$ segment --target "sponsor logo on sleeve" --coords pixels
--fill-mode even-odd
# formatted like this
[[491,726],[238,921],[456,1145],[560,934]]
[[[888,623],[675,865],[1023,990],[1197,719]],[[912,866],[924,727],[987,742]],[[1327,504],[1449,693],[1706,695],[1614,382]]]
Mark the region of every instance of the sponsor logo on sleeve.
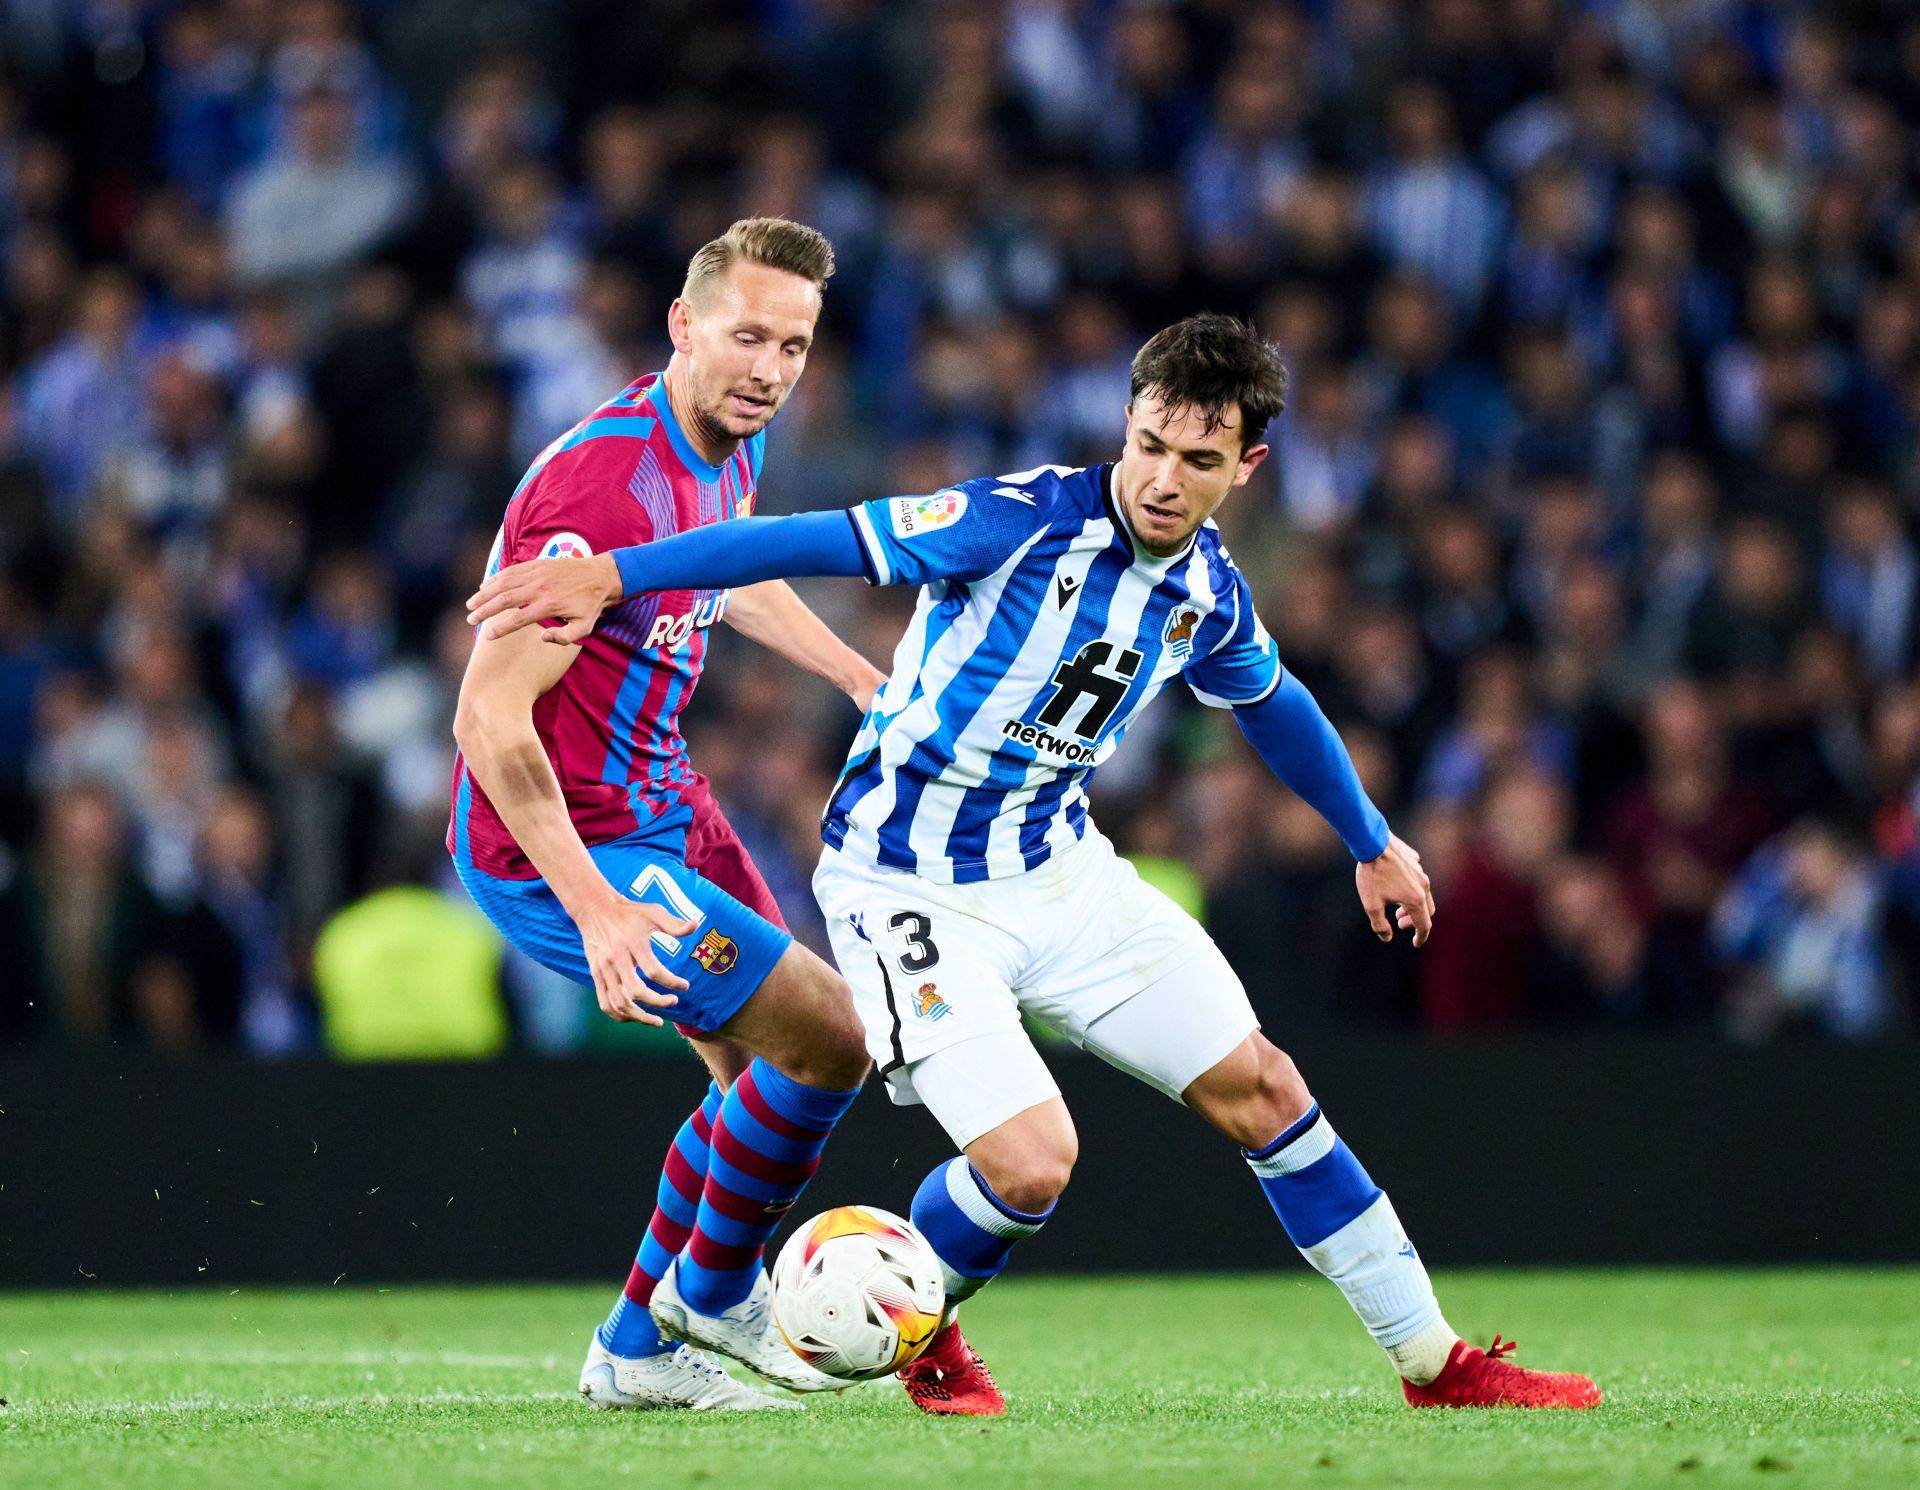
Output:
[[593,557],[593,548],[579,535],[572,532],[562,532],[552,536],[541,549],[539,557],[543,559],[574,558]]
[[929,496],[893,498],[889,504],[892,528],[898,538],[908,540],[950,526],[959,520],[967,510],[968,499],[964,492],[950,489]]

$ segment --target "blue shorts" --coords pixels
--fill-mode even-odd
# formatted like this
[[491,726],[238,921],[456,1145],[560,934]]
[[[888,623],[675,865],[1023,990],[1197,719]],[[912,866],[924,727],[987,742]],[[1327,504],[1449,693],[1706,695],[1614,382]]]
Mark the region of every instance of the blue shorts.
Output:
[[[752,996],[793,941],[789,932],[774,925],[677,858],[632,837],[588,849],[606,879],[630,899],[658,904],[698,923],[692,934],[678,939],[657,931],[650,938],[663,966],[689,982],[672,1008],[654,1011],[695,1032],[717,1032]],[[542,965],[585,985],[593,983],[578,930],[544,879],[514,880],[491,877],[456,856],[456,870],[475,903],[510,943]]]

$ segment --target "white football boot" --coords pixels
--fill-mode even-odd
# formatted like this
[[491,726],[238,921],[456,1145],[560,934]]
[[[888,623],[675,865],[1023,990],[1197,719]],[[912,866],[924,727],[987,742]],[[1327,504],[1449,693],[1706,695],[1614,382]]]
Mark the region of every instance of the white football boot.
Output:
[[760,1392],[734,1380],[708,1355],[682,1343],[669,1352],[638,1358],[616,1357],[594,1336],[579,1378],[579,1393],[593,1409],[728,1411],[795,1410],[801,1404]]
[[769,1278],[762,1269],[748,1297],[716,1316],[695,1312],[678,1291],[678,1258],[655,1285],[650,1308],[661,1335],[715,1351],[742,1363],[763,1377],[796,1392],[841,1391],[854,1384],[818,1372],[793,1352],[776,1326],[771,1310]]

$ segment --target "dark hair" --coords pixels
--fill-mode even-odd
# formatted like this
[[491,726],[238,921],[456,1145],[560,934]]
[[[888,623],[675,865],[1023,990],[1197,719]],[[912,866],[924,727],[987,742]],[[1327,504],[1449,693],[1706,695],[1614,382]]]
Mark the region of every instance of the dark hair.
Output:
[[1131,365],[1130,393],[1134,400],[1151,391],[1170,407],[1191,406],[1200,409],[1208,432],[1220,427],[1230,407],[1237,405],[1242,419],[1242,451],[1258,444],[1270,420],[1284,408],[1290,379],[1277,347],[1243,320],[1211,311],[1192,316],[1160,330],[1137,353]]

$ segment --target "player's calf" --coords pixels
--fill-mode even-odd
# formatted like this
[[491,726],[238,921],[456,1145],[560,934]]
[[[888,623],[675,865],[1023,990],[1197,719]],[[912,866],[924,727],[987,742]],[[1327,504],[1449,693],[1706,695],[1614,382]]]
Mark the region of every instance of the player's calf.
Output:
[[1429,1383],[1442,1373],[1459,1338],[1443,1318],[1424,1267],[1389,1201],[1312,1100],[1291,1061],[1257,1032],[1187,1089],[1185,1100],[1224,1132],[1240,1141],[1244,1156],[1288,1236],[1310,1264],[1339,1288],[1405,1381]]
[[815,1172],[831,1129],[855,1098],[869,1062],[845,982],[814,955],[795,944],[788,947],[767,979],[722,1030],[756,1057],[729,1089],[712,1126],[709,1162],[691,1234],[676,1268],[677,1290],[695,1313],[718,1317],[747,1298],[761,1276],[765,1243]]
[[912,1202],[911,1219],[932,1246],[942,1265],[950,1310],[979,1291],[1004,1268],[1015,1244],[1041,1230],[1067,1183],[1077,1154],[1077,1136],[1063,1102],[1057,1096],[1020,1112],[968,1144],[965,1154],[938,1166],[925,1177]]

